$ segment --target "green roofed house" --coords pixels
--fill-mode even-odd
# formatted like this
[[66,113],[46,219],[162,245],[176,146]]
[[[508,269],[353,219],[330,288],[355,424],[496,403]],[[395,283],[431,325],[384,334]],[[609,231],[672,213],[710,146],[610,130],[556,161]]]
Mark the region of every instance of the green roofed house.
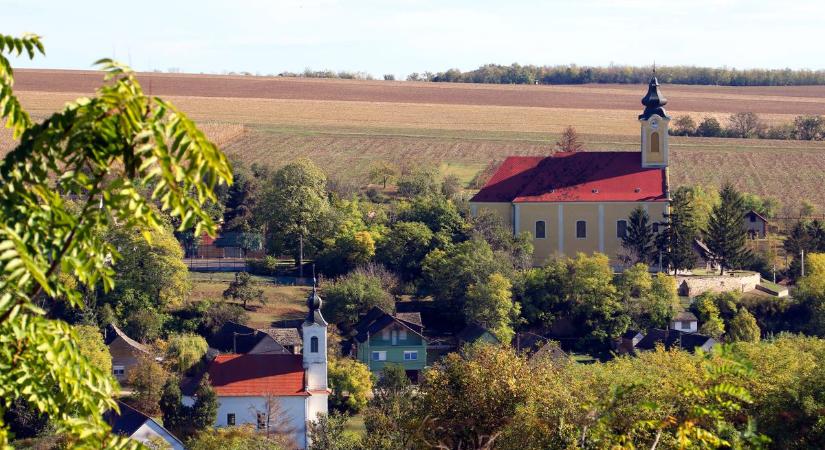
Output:
[[355,326],[354,348],[357,359],[366,364],[373,373],[378,373],[386,366],[392,364],[401,365],[405,370],[409,378],[415,383],[418,379],[419,373],[425,368],[427,356],[427,343],[422,334],[423,330],[420,313],[402,313],[390,314],[375,306]]

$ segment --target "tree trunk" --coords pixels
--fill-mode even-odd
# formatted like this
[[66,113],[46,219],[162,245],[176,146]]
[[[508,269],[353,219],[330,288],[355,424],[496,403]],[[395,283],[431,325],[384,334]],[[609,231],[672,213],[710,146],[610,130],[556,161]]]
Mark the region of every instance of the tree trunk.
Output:
[[303,278],[303,238],[302,234],[299,234],[299,278]]

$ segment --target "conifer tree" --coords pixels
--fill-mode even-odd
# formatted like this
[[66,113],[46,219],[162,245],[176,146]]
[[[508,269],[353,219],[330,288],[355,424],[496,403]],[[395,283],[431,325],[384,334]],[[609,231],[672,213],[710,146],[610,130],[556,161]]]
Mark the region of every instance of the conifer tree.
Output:
[[655,237],[648,213],[641,206],[637,206],[630,214],[628,218],[628,225],[625,236],[622,237],[622,245],[631,255],[635,259],[634,264],[639,263],[643,263],[647,264],[652,262],[655,248]]
[[662,254],[663,264],[675,273],[679,270],[692,268],[697,260],[693,250],[693,245],[697,232],[693,208],[687,193],[678,190],[674,195],[670,205],[670,212],[666,215],[667,223],[663,231],[659,233],[658,246]]
[[195,431],[204,430],[214,425],[217,417],[218,407],[217,396],[211,384],[208,374],[205,374],[200,382],[196,392],[196,399],[191,411],[191,424]]
[[159,404],[162,414],[163,426],[178,435],[183,435],[187,416],[189,412],[187,407],[182,404],[182,394],[179,386],[180,380],[176,375],[172,375],[167,379]]
[[725,268],[737,268],[744,264],[749,256],[749,252],[745,245],[747,236],[747,232],[742,224],[746,212],[742,195],[729,183],[725,183],[720,192],[720,203],[713,208],[710,216],[705,234],[707,246],[718,262],[720,269],[720,274],[724,274]]

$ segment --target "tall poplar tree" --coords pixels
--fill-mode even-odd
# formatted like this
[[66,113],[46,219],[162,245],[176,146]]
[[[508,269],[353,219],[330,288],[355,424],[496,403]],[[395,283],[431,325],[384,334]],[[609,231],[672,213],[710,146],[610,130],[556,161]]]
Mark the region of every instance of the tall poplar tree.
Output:
[[663,264],[675,273],[680,270],[693,268],[697,257],[693,251],[693,244],[697,234],[697,230],[693,208],[688,195],[682,191],[676,191],[670,203],[670,212],[665,215],[667,222],[663,230],[659,233],[658,246],[662,256]]
[[730,183],[725,183],[720,191],[720,203],[713,207],[705,233],[706,244],[718,262],[720,269],[720,274],[724,274],[725,268],[737,268],[745,263],[750,253],[746,247],[747,232],[743,226],[743,220],[746,212],[743,197]]
[[648,264],[652,261],[655,248],[655,237],[648,213],[641,206],[637,206],[630,214],[628,218],[628,225],[625,236],[622,237],[622,246],[636,259],[631,263],[643,263]]

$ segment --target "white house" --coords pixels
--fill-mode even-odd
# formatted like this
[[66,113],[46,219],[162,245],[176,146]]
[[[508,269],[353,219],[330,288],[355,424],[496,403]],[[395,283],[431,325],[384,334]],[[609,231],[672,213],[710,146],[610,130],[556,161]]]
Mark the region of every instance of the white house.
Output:
[[104,418],[111,427],[114,433],[137,441],[146,444],[150,443],[163,442],[172,450],[185,450],[183,443],[152,418],[122,402],[118,401],[119,411],[121,412],[109,411],[104,414]]
[[[229,354],[219,355],[210,363],[207,371],[217,396],[219,405],[216,426],[221,427],[250,424],[263,431],[290,433],[298,448],[306,448],[308,444],[308,422],[316,420],[317,416],[328,412],[327,354],[327,323],[320,312],[321,300],[314,288],[307,301],[309,312],[301,327],[303,342],[302,354]],[[186,396],[183,403],[190,405],[195,402],[193,397]]]
[[696,333],[698,330],[698,320],[696,316],[690,312],[686,311],[682,311],[673,318],[671,322],[671,329],[687,333]]

